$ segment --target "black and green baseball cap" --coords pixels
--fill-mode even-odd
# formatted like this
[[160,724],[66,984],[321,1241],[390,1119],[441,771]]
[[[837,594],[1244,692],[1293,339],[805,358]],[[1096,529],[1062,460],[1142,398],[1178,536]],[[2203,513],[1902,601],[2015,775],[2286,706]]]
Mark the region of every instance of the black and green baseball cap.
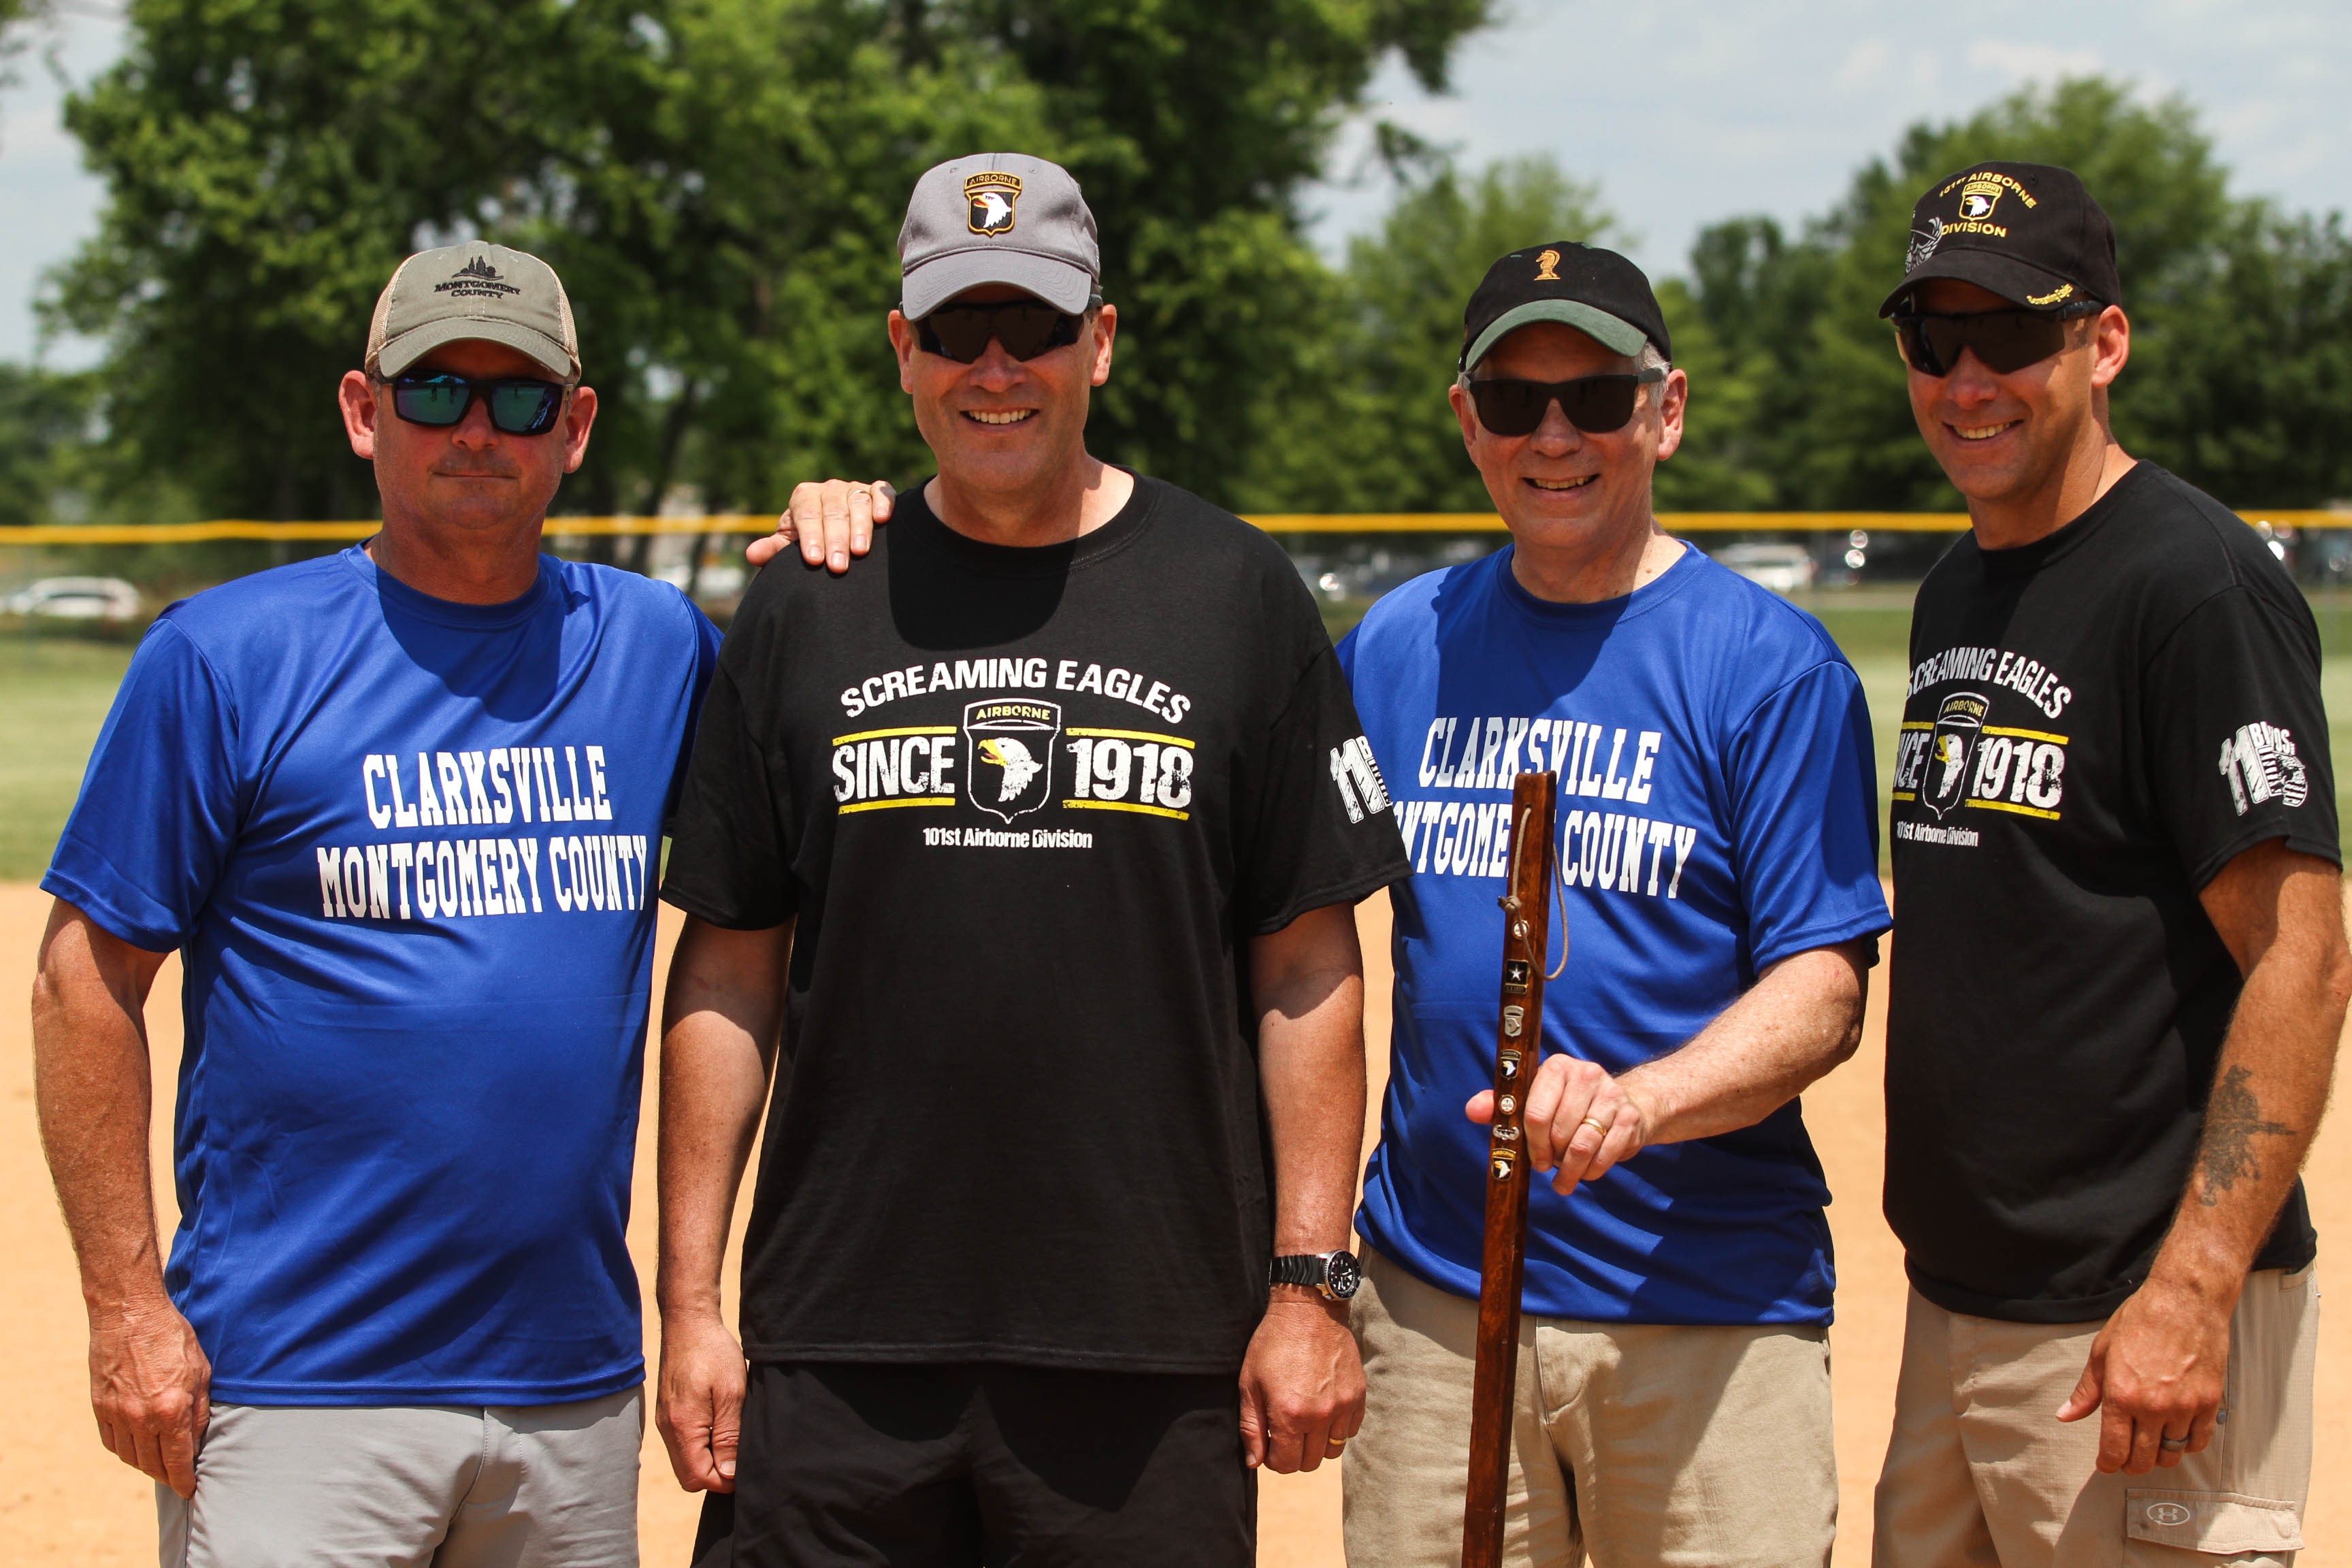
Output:
[[434,350],[460,340],[499,342],[527,354],[552,378],[570,383],[580,376],[577,334],[565,290],[553,269],[538,257],[502,246],[477,241],[418,253],[401,264],[380,296],[372,319],[365,364],[370,371],[385,377],[396,375]]
[[1558,241],[1515,251],[1493,263],[1465,310],[1465,338],[1459,367],[1465,375],[1508,332],[1536,321],[1554,321],[1580,330],[1616,353],[1635,357],[1647,342],[1671,360],[1670,337],[1650,282],[1636,265],[1614,251],[1570,241]]

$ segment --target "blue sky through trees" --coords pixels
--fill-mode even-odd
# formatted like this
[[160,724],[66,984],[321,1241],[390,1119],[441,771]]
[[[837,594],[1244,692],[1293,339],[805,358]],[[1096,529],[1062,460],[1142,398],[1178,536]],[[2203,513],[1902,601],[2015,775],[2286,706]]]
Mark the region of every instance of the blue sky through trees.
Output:
[[[2291,210],[2352,208],[2352,131],[2339,107],[2352,82],[2352,32],[2330,0],[2278,0],[2261,7],[2189,0],[1978,0],[1962,25],[1933,26],[1929,10],[1875,0],[1760,0],[1733,7],[1695,0],[1601,4],[1587,0],[1506,0],[1502,20],[1456,52],[1450,95],[1423,94],[1400,63],[1380,75],[1370,110],[1337,144],[1328,181],[1307,193],[1318,240],[1336,257],[1348,237],[1374,227],[1394,193],[1370,159],[1372,121],[1384,117],[1458,154],[1465,168],[1514,153],[1549,152],[1571,175],[1599,183],[1602,202],[1638,239],[1635,256],[1655,274],[1683,272],[1691,238],[1705,223],[1758,211],[1793,226],[1842,196],[1857,164],[1885,153],[1914,121],[1957,119],[2022,84],[2093,72],[2137,82],[2147,97],[2182,92],[2196,107],[2239,194],[2271,195]],[[95,227],[100,193],[58,121],[59,79],[82,83],[119,53],[123,29],[93,0],[32,31],[0,110],[0,360],[25,360],[37,348],[32,303],[43,269],[63,261]],[[47,356],[59,368],[90,363],[91,346],[60,342]]]

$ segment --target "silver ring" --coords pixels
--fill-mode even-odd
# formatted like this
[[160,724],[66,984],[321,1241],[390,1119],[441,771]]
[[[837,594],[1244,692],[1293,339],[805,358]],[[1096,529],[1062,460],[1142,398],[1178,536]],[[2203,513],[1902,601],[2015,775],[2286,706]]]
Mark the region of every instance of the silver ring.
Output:
[[2168,1452],[2181,1452],[2186,1450],[2189,1441],[2187,1437],[2162,1436],[2159,1440],[2160,1448]]

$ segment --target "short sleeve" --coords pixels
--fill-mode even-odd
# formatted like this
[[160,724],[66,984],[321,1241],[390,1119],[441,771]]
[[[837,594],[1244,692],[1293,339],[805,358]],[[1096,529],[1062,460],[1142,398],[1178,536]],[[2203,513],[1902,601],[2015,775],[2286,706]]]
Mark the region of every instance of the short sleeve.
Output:
[[2293,849],[2340,864],[2338,824],[2315,627],[2291,626],[2286,610],[2240,586],[2217,594],[2192,611],[2158,649],[2146,670],[2142,697],[2148,788],[2188,877],[2200,889],[2236,855],[2263,841],[2284,838]]
[[1751,961],[1759,970],[1795,953],[1883,931],[1892,924],[1877,874],[1875,774],[1871,724],[1860,681],[1848,664],[1832,660],[1816,666],[1774,691],[1752,710],[1733,738],[1729,752],[1735,864],[1748,924]]
[[665,836],[675,839],[677,808],[681,798],[691,757],[691,742],[697,731],[721,644],[721,634],[707,616],[681,595],[690,623],[693,638],[693,666],[686,732],[690,745],[682,748],[667,795],[664,825]]
[[1281,930],[1308,910],[1357,900],[1410,874],[1386,784],[1372,755],[1338,656],[1326,641],[1309,660],[1269,731],[1252,791],[1237,802],[1245,830],[1239,867],[1236,924],[1247,935],[1264,935]]
[[152,626],[136,652],[97,742],[82,785],[42,888],[80,909],[102,928],[136,947],[157,952],[173,951],[187,942],[233,850],[246,804],[236,757],[236,716],[233,698],[194,643],[168,618]]
[[784,825],[790,818],[789,777],[781,765],[772,765],[765,745],[747,722],[747,705],[727,660],[722,656],[704,700],[687,778],[672,826],[672,841],[662,889],[664,900],[714,925],[735,930],[763,930],[781,925],[795,915],[798,905]]

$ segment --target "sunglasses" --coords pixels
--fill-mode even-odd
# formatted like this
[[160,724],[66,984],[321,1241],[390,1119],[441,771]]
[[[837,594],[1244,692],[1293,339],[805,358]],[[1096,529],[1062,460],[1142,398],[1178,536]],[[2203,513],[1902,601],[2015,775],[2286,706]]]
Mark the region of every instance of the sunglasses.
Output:
[[2011,374],[2054,355],[2067,345],[2064,320],[2020,309],[1959,314],[1897,313],[1893,319],[1901,353],[1907,364],[1926,374],[1941,378],[1953,373],[1964,350],[1973,353],[1988,370],[2000,374]]
[[1493,435],[1522,437],[1539,428],[1551,404],[1557,402],[1569,421],[1582,433],[1605,434],[1622,429],[1630,420],[1637,404],[1639,386],[1664,382],[1668,371],[1654,365],[1636,374],[1601,374],[1554,383],[1500,378],[1462,381],[1474,403],[1480,424]]
[[919,343],[924,351],[968,364],[979,361],[992,337],[1014,359],[1023,363],[1076,342],[1084,317],[1057,311],[1049,305],[1027,299],[984,304],[954,304],[940,307],[916,323]]
[[395,377],[391,382],[394,409],[404,421],[425,426],[448,427],[462,422],[478,395],[486,398],[491,425],[499,432],[514,436],[541,436],[554,428],[566,389],[562,384],[534,379],[479,379],[439,373]]

